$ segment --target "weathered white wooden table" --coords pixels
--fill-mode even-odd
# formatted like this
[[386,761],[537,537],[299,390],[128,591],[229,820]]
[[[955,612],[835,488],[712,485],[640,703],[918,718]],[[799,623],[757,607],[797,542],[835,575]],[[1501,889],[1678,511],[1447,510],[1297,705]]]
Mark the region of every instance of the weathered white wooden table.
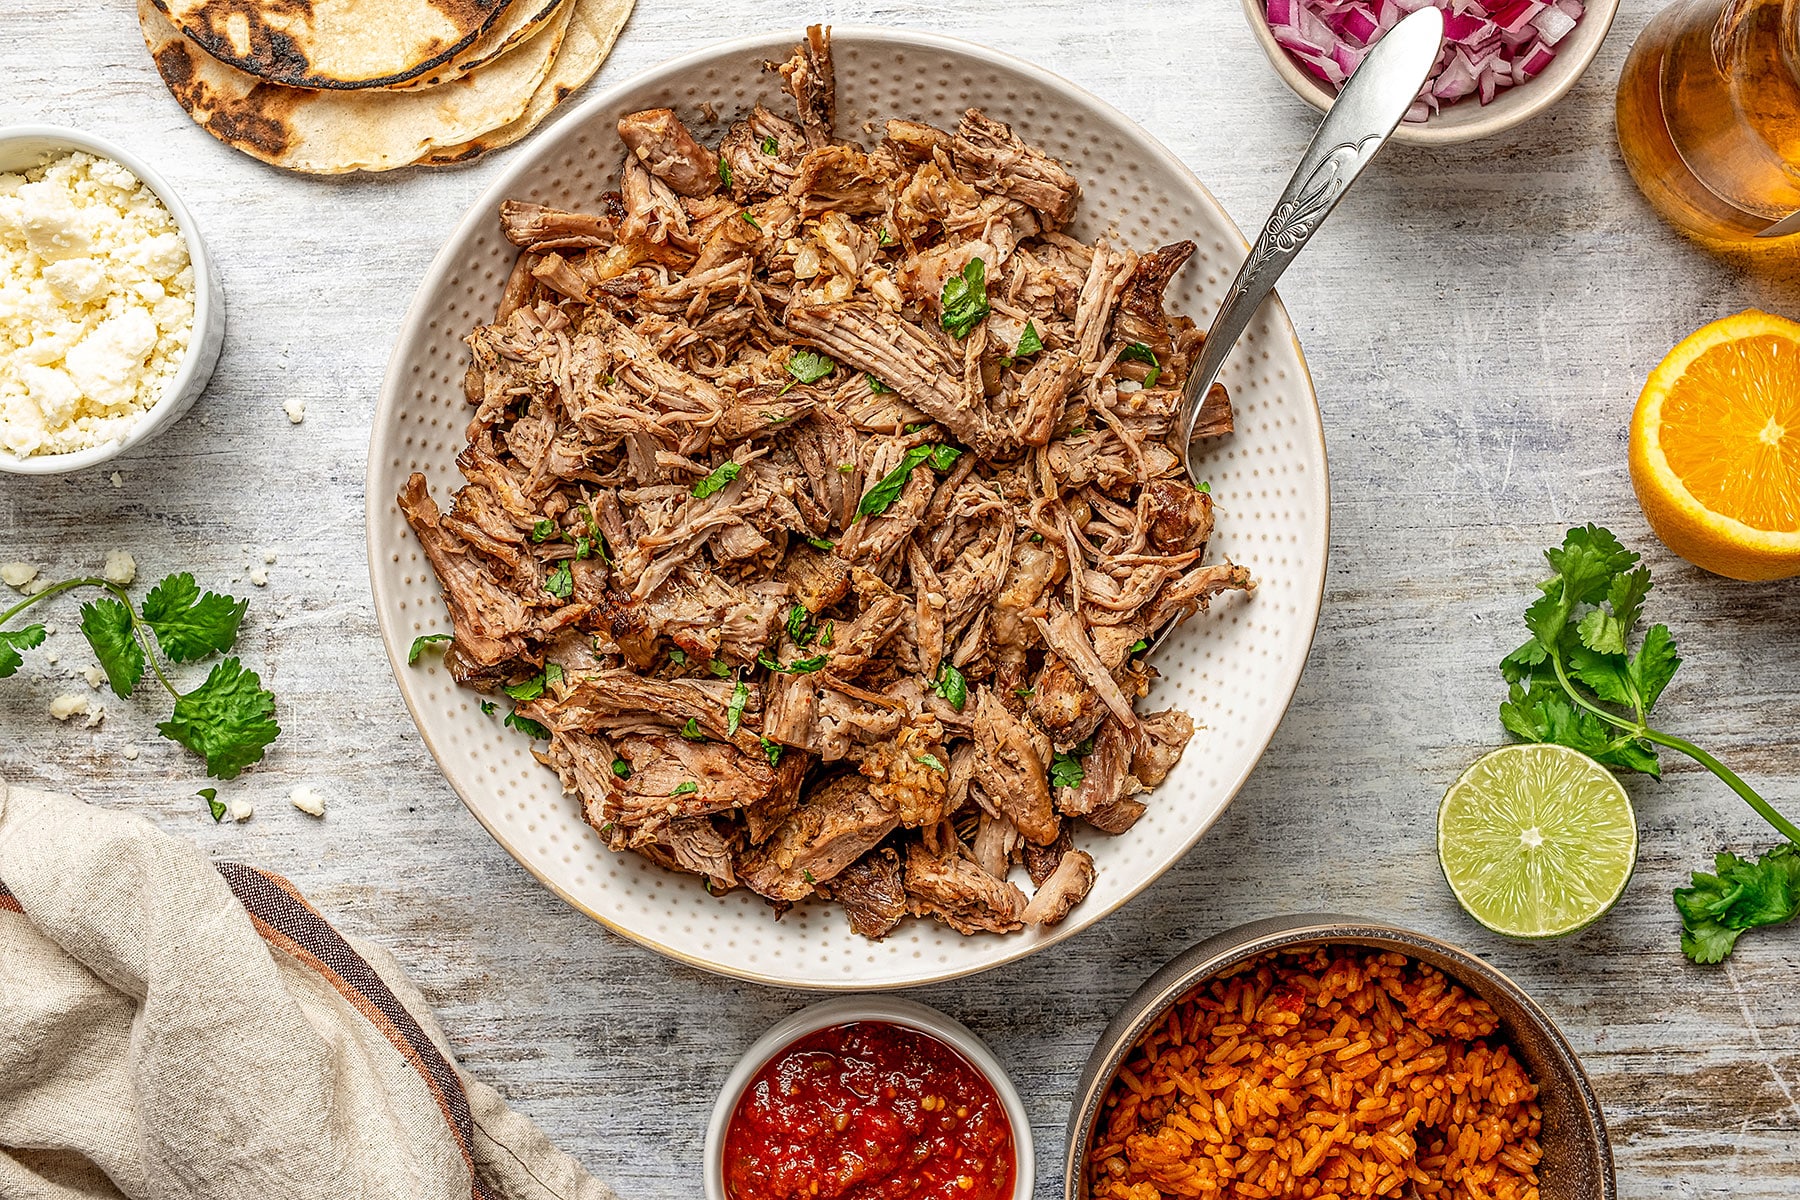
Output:
[[[1573,522],[1599,520],[1645,551],[1660,583],[1649,607],[1678,633],[1688,664],[1663,706],[1673,727],[1715,750],[1792,813],[1800,806],[1800,586],[1723,584],[1671,558],[1649,536],[1625,469],[1626,420],[1642,378],[1671,343],[1703,322],[1750,305],[1800,315],[1800,270],[1711,258],[1659,225],[1627,180],[1613,141],[1612,90],[1626,50],[1658,0],[1629,0],[1597,65],[1553,113],[1513,135],[1455,150],[1393,149],[1297,265],[1283,288],[1316,376],[1334,467],[1334,532],[1324,618],[1298,698],[1263,765],[1220,824],[1161,883],[1091,932],[1024,963],[920,993],[985,1036],[1022,1086],[1040,1149],[1040,1195],[1058,1194],[1065,1114],[1077,1070],[1105,1020],[1146,974],[1185,944],[1252,916],[1329,909],[1394,919],[1469,945],[1521,980],[1559,1020],[1593,1075],[1613,1126],[1623,1196],[1800,1196],[1800,928],[1754,934],[1724,969],[1693,968],[1679,956],[1669,891],[1716,849],[1760,847],[1772,835],[1714,779],[1675,760],[1665,781],[1632,783],[1644,831],[1640,869],[1620,908],[1587,935],[1551,945],[1509,945],[1460,915],[1435,865],[1430,820],[1443,789],[1478,752],[1499,742],[1497,660],[1523,638],[1518,614],[1540,572],[1539,550]],[[154,734],[152,705],[112,701],[98,730],[54,724],[45,706],[89,659],[70,610],[57,612],[56,667],[37,662],[0,692],[0,773],[143,812],[213,852],[286,873],[347,930],[388,946],[422,984],[469,1071],[490,1081],[629,1198],[697,1195],[703,1122],[721,1078],[750,1039],[809,997],[727,981],[671,964],[590,923],[537,885],[464,812],[412,731],[376,637],[362,548],[363,462],[378,382],[402,312],[431,255],[505,155],[459,170],[331,180],[288,177],[226,150],[189,122],[156,80],[128,0],[86,5],[15,0],[0,11],[0,120],[74,124],[124,142],[156,163],[195,211],[221,264],[230,310],[229,339],[210,392],[180,427],[109,471],[42,481],[0,477],[0,560],[29,559],[60,575],[94,571],[110,547],[133,550],[147,576],[181,568],[254,597],[243,648],[280,695],[285,733],[268,761],[228,790],[258,804],[249,824],[216,826],[203,814],[194,760]],[[1315,120],[1275,79],[1231,0],[1106,5],[1065,0],[899,0],[686,4],[642,0],[599,85],[732,33],[826,20],[914,25],[990,43],[1075,79],[1144,124],[1194,167],[1243,225],[1261,221]],[[323,822],[300,814],[285,798],[305,782],[330,798]],[[282,405],[304,399],[305,424],[290,426]],[[266,589],[249,581],[272,550]]]

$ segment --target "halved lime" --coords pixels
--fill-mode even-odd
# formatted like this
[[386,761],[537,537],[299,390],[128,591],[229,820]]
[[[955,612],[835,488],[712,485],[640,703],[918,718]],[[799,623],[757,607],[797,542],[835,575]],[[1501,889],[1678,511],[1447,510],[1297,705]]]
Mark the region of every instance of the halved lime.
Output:
[[1604,767],[1579,751],[1552,744],[1519,744],[1496,750],[1479,759],[1449,788],[1439,809],[1438,853],[1447,881],[1462,907],[1489,930],[1515,938],[1552,938],[1578,932],[1606,914],[1622,894],[1634,869],[1638,843],[1634,812],[1625,790]]

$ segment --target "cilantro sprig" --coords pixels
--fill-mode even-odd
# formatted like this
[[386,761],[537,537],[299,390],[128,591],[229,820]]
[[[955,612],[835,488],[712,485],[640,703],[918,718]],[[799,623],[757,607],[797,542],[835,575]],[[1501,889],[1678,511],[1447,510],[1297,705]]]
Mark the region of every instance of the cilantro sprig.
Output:
[[[64,593],[91,587],[103,595],[82,604],[80,629],[94,653],[111,692],[123,699],[132,697],[148,670],[174,701],[171,717],[157,726],[159,733],[203,758],[209,776],[230,781],[264,757],[266,749],[279,735],[274,698],[256,673],[231,656],[215,664],[202,685],[183,693],[172,680],[164,664],[190,663],[232,651],[249,601],[200,589],[190,573],[166,576],[136,607],[124,587],[99,578],[75,578],[55,584],[0,613],[0,628],[8,625],[28,609]],[[46,638],[45,625],[33,624],[14,630],[0,629],[0,679],[14,675],[23,664],[23,652],[40,646]]]
[[1659,749],[1672,749],[1696,761],[1724,782],[1788,841],[1752,863],[1725,853],[1717,857],[1714,873],[1694,872],[1691,887],[1675,891],[1675,902],[1683,920],[1682,949],[1695,962],[1714,963],[1726,957],[1742,930],[1791,920],[1800,909],[1800,829],[1713,755],[1685,739],[1650,725],[1651,714],[1681,664],[1671,631],[1660,623],[1634,638],[1652,585],[1649,569],[1609,531],[1591,524],[1568,531],[1562,546],[1545,552],[1554,573],[1524,615],[1531,639],[1504,659],[1500,668],[1510,687],[1499,714],[1507,730],[1522,741],[1555,743],[1579,750],[1609,767],[1661,776]]

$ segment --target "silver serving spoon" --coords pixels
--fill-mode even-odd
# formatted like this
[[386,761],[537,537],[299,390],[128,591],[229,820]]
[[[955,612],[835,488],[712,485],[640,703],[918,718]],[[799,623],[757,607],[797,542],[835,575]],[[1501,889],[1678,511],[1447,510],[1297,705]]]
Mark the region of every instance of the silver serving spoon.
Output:
[[1230,353],[1281,276],[1366,166],[1373,160],[1416,99],[1442,47],[1444,27],[1442,11],[1430,5],[1407,16],[1379,40],[1349,78],[1319,128],[1281,198],[1262,229],[1207,334],[1199,360],[1187,379],[1179,418],[1190,479],[1198,486],[1202,479],[1192,433],[1204,401]]

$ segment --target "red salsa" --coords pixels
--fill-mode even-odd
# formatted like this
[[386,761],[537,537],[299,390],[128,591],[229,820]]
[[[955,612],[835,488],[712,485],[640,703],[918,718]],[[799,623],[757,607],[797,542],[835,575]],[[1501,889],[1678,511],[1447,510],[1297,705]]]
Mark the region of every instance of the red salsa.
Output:
[[1014,1187],[1014,1140],[1008,1119],[992,1084],[954,1048],[927,1034],[884,1022],[856,1022],[815,1031],[779,1052],[754,1076],[731,1117],[724,1144],[725,1186],[731,1200],[1008,1200]]

